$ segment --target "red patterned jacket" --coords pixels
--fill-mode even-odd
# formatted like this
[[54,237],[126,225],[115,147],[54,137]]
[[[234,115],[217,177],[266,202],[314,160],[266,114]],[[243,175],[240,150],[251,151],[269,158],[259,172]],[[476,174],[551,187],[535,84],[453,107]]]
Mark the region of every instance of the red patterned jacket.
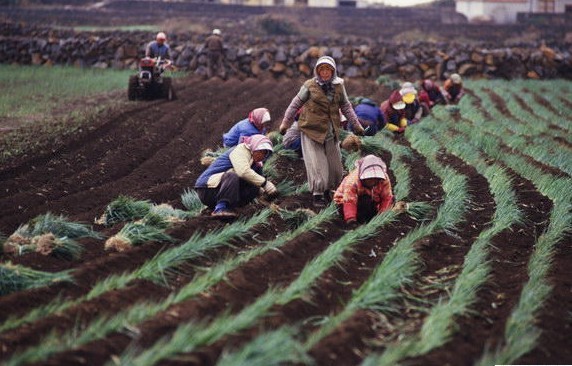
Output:
[[357,219],[357,207],[358,197],[362,195],[369,195],[376,204],[376,206],[378,213],[388,210],[391,207],[393,199],[392,188],[389,179],[381,180],[379,184],[375,186],[370,190],[364,186],[359,178],[359,168],[356,168],[347,176],[343,180],[334,195],[334,201],[339,205],[343,205],[343,212],[345,220]]

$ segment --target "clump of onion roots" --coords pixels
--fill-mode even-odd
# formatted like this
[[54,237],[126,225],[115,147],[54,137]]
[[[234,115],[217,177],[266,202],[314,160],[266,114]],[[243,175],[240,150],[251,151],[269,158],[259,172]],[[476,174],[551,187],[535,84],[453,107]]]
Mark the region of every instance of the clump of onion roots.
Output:
[[152,241],[154,242],[173,241],[172,237],[164,233],[165,225],[164,226],[165,221],[159,222],[160,216],[152,215],[146,220],[139,220],[141,221],[127,223],[117,234],[107,240],[104,246],[105,250],[114,250],[120,252],[126,251],[130,249],[134,246],[138,246],[146,242]]
[[213,149],[208,148],[204,150],[201,154],[200,163],[205,166],[210,166],[210,164],[229,149],[227,148],[222,147],[215,151],[211,150]]
[[70,259],[78,259],[83,251],[82,246],[72,239],[86,237],[100,238],[100,235],[84,224],[72,222],[63,216],[58,216],[48,213],[46,214],[37,216],[24,225],[22,225],[9,237],[4,242],[2,246],[3,254],[20,255],[31,252],[35,252],[45,255],[51,255],[59,258]]

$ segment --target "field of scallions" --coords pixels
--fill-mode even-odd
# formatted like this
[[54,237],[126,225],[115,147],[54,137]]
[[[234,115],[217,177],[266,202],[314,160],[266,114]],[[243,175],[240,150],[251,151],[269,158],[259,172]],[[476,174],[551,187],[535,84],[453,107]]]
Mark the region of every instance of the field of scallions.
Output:
[[[301,85],[302,80],[205,80],[192,78],[176,80],[178,100],[134,102],[110,113],[82,133],[63,139],[48,153],[10,158],[0,168],[0,364],[5,365],[430,365],[572,364],[572,86],[566,81],[466,81],[467,93],[458,106],[437,106],[430,115],[398,137],[386,132],[362,139],[362,154],[376,153],[387,162],[396,198],[410,203],[407,213],[387,212],[350,231],[332,205],[319,212],[311,211],[311,195],[307,190],[303,160],[281,148],[279,137],[275,137],[275,153],[265,166],[265,173],[278,183],[280,195],[274,202],[258,201],[239,210],[239,219],[227,222],[211,218],[198,201],[192,186],[204,167],[199,163],[205,149],[218,150],[223,132],[257,106],[270,108],[276,130],[286,107]],[[349,96],[366,96],[380,102],[391,92],[373,81],[345,80]],[[344,153],[345,165],[350,169],[360,153]]]

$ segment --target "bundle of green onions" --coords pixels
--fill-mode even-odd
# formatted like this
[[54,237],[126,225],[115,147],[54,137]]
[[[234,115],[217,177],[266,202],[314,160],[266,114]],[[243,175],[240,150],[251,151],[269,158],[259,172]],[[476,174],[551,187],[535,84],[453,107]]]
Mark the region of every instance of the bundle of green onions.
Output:
[[38,216],[30,221],[26,224],[21,226],[9,237],[4,242],[2,246],[3,252],[7,254],[20,255],[31,252],[37,252],[43,255],[52,255],[59,258],[70,259],[78,259],[84,248],[73,239],[87,237],[100,238],[100,235],[84,224],[69,221],[65,216],[56,216],[48,212],[47,214]]
[[68,271],[52,273],[34,270],[30,268],[19,265],[15,265],[9,262],[0,264],[0,296],[6,295],[14,292],[32,288],[36,288],[50,285],[60,281],[72,281]]

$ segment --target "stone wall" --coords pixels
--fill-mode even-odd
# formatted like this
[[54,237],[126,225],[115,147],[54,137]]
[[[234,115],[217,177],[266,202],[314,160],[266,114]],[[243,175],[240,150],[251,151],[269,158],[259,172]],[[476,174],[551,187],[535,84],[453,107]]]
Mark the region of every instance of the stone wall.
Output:
[[[316,38],[301,36],[261,37],[233,35],[226,38],[225,66],[229,75],[234,75],[242,78],[269,75],[277,77],[306,77],[311,75],[313,66],[320,55],[332,55],[339,66],[339,75],[346,77],[376,78],[383,74],[406,79],[431,78],[444,79],[453,71],[465,76],[493,78],[572,78],[572,44],[550,47],[534,42],[506,47],[492,47],[479,43],[464,44],[452,42],[386,42],[357,37]],[[29,26],[13,23],[4,23],[0,32],[0,63],[30,65],[70,65],[81,67],[135,69],[139,58],[143,56],[146,44],[152,36],[147,32],[76,32]],[[206,55],[203,49],[202,37],[186,35],[172,35],[170,42],[174,62],[177,68],[202,75],[206,75]]]

